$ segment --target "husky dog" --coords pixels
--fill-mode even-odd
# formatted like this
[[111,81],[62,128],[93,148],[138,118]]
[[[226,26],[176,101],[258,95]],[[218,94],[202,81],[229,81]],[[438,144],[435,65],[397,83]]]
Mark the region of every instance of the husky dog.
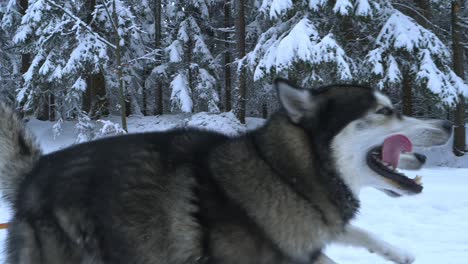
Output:
[[311,90],[298,88],[286,80],[278,79],[275,84],[282,109],[273,115],[262,128],[237,137],[228,137],[217,133],[192,129],[182,129],[156,133],[136,134],[104,139],[75,146],[43,156],[35,141],[11,111],[4,106],[0,106],[0,172],[4,195],[13,205],[13,217],[8,233],[7,264],[131,264],[274,264],[335,263],[321,252],[326,245],[335,242],[364,247],[397,263],[410,263],[414,260],[410,255],[349,224],[359,209],[358,195],[361,188],[368,186],[374,187],[392,196],[410,195],[422,192],[420,178],[410,179],[394,168],[420,169],[426,157],[410,151],[413,145],[428,146],[443,144],[450,138],[452,124],[442,121],[424,121],[402,116],[395,111],[389,99],[375,89],[354,85],[334,85]]

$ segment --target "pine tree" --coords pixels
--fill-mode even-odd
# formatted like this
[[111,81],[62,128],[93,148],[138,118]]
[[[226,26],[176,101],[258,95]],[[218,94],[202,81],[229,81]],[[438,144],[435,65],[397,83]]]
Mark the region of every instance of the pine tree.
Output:
[[170,44],[166,49],[167,60],[171,77],[170,86],[172,91],[171,96],[171,107],[173,111],[192,112],[206,111],[213,112],[219,112],[218,108],[219,96],[217,92],[217,80],[216,71],[219,67],[215,60],[208,46],[205,32],[208,28],[209,14],[209,7],[210,1],[185,0],[187,1],[179,1],[171,12],[170,22],[173,29],[170,36]]
[[[135,21],[135,17],[129,7],[129,2],[114,0],[101,1],[94,5],[87,5],[87,1],[78,1],[59,3],[52,0],[30,0],[28,8],[22,18],[21,25],[14,36],[13,41],[35,55],[32,60],[31,65],[23,76],[25,81],[17,96],[17,101],[26,101],[25,108],[32,108],[37,107],[37,99],[44,93],[53,94],[59,111],[62,118],[69,118],[81,113],[82,108],[81,101],[87,86],[86,80],[87,76],[106,70],[106,78],[116,79],[121,94],[121,98],[125,97],[123,85],[124,59],[138,57],[138,52],[142,50],[134,47],[134,43],[138,41],[139,28]],[[125,109],[125,100],[120,100],[120,109]],[[122,123],[125,123],[125,111],[122,110]],[[88,14],[93,14],[90,23],[84,22],[90,19]],[[43,34],[34,34],[39,31]]]
[[[311,1],[286,1],[265,0],[256,2],[262,14],[259,20],[268,21],[254,50],[247,55],[244,63],[250,64],[255,80],[267,82],[273,76],[286,76],[302,85],[311,86],[321,83],[346,82],[367,82],[385,90],[399,94],[401,99],[407,97],[411,100],[413,92],[420,97],[436,98],[442,104],[452,104],[457,100],[457,92],[467,88],[460,84],[460,80],[451,69],[450,50],[434,33],[418,24],[415,20],[395,9],[389,1],[346,0],[334,1],[321,0]],[[407,100],[405,113],[412,114],[411,101]],[[394,88],[403,86],[411,89],[404,89],[406,95],[399,89]]]
[[396,10],[392,10],[387,18],[373,44],[373,49],[368,53],[367,62],[371,67],[372,76],[378,81],[380,88],[390,84],[396,84],[407,81],[408,79],[413,80],[412,87],[426,91],[435,94],[443,101],[450,104],[456,101],[458,90],[466,88],[458,86],[459,78],[455,75],[451,69],[450,51],[444,43],[432,32],[419,25],[412,19]]
[[266,29],[259,39],[253,51],[247,55],[247,63],[251,66],[255,80],[269,80],[268,76],[285,76],[301,83],[312,81],[320,81],[327,75],[332,78],[324,78],[330,82],[334,80],[348,80],[352,78],[353,68],[353,61],[348,57],[336,38],[332,28],[328,28],[327,24],[333,24],[333,21],[323,19],[324,16],[329,16],[325,1],[298,1],[294,3],[290,1],[265,0],[258,4],[262,15],[257,19],[269,22]]
[[19,23],[19,19],[16,5],[14,1],[9,1],[9,2],[0,4],[0,81],[0,100],[7,101],[12,105],[15,91],[15,83],[20,82],[21,61],[21,57],[17,55],[17,51],[14,47],[14,45],[11,40],[14,26]]

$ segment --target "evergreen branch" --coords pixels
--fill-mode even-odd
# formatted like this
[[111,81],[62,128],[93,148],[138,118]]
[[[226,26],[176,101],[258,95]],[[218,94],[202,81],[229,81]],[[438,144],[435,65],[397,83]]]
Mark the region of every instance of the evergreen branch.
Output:
[[116,49],[116,46],[94,31],[93,30],[93,29],[89,27],[89,25],[82,20],[76,16],[72,14],[72,12],[56,3],[52,0],[44,0],[52,6],[62,11],[67,15],[73,19],[76,23],[87,31],[91,34],[96,37],[96,39],[113,49]]
[[134,59],[129,60],[128,63],[129,64],[131,64],[137,61],[142,60],[149,60],[155,62],[162,62],[162,60],[153,58],[156,55],[161,55],[161,50],[159,49],[155,49],[145,54],[144,55]]
[[225,43],[235,44],[238,42],[234,40],[230,41],[232,40],[227,40],[214,37],[213,39],[220,42]]
[[404,4],[398,3],[392,3],[392,5],[395,5],[400,6],[412,11],[417,14],[417,15],[423,19],[429,24],[434,27],[448,34],[452,34],[450,32],[434,24],[421,13],[417,10],[413,8],[410,6]]
[[112,19],[112,17],[108,8],[107,7],[106,2],[103,0],[102,0],[102,4],[106,12],[106,13],[110,20],[113,28],[114,28],[114,30],[118,32],[118,27],[115,23],[114,19]]
[[226,33],[234,33],[235,31],[235,27],[221,28],[214,27],[210,27],[212,30],[217,31],[223,32]]
[[457,22],[457,26],[468,29],[468,23],[463,23],[459,22],[458,24]]

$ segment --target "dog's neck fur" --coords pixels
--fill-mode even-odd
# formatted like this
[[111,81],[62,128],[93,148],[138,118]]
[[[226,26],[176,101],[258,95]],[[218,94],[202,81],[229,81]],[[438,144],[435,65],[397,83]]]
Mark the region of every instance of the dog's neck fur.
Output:
[[[336,207],[340,208],[341,217],[345,223],[353,218],[359,206],[359,202],[340,175],[340,173],[335,167],[331,150],[330,142],[323,139],[331,136],[321,135],[319,129],[316,135],[308,135],[306,131],[300,127],[288,121],[287,116],[280,112],[272,116],[270,120],[265,127],[254,133],[254,142],[267,163],[273,168],[282,179],[292,186],[295,191],[299,193],[308,200],[312,201],[317,199],[317,195],[327,194],[329,199]],[[317,182],[321,183],[321,186],[314,186]],[[284,153],[284,155],[278,155],[278,153]],[[322,189],[326,189],[325,193]]]
[[[272,117],[266,126],[218,148],[213,153],[221,163],[210,163],[215,174],[224,176],[217,180],[228,196],[246,210],[247,215],[251,216],[258,225],[273,242],[284,252],[290,252],[294,258],[305,262],[311,254],[320,250],[326,245],[326,241],[331,241],[343,231],[344,227],[357,210],[358,203],[333,169],[332,164],[317,164],[317,162],[330,162],[326,159],[316,157],[322,153],[312,150],[312,145],[309,138],[302,129],[289,122],[284,115],[279,114]],[[228,171],[225,166],[235,167],[237,172],[227,173],[216,173],[216,171]],[[253,146],[258,150],[254,153],[246,151]],[[322,223],[323,227],[309,224],[318,222]],[[291,208],[295,208],[296,214],[291,215]],[[314,176],[319,184],[312,184]],[[268,191],[258,193],[257,189],[263,189]]]

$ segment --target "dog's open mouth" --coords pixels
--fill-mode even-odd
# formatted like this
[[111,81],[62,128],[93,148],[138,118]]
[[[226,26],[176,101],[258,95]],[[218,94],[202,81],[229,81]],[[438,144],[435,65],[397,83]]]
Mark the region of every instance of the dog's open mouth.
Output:
[[[372,170],[384,178],[388,182],[397,189],[400,190],[406,194],[416,194],[421,192],[423,188],[421,181],[421,177],[417,176],[413,180],[397,170],[399,158],[402,152],[412,152],[412,143],[405,135],[394,135],[385,139],[384,143],[371,149],[367,154],[367,164]],[[388,189],[383,190],[391,196],[401,196],[400,192],[398,192]]]

